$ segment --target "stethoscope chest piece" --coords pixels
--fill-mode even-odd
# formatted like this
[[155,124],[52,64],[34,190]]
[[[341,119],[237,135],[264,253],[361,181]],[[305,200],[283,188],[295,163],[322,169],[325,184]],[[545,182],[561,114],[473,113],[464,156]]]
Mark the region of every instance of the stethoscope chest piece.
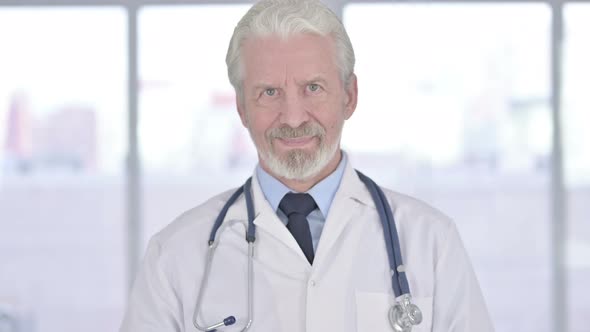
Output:
[[421,323],[423,318],[420,309],[415,305],[410,302],[410,297],[406,294],[394,305],[390,308],[388,317],[393,331],[398,332],[411,332],[412,327]]

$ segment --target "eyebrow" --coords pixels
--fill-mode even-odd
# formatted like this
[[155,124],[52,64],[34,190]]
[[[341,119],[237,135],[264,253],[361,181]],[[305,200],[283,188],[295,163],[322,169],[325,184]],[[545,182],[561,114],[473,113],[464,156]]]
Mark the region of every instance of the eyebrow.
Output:
[[258,83],[253,86],[251,91],[257,92],[255,91],[263,90],[271,88],[276,88],[276,85],[275,85],[271,83],[262,82]]
[[303,81],[304,84],[317,83],[321,83],[324,85],[328,85],[328,83],[323,77],[318,75],[318,76],[313,77],[312,79],[306,80]]
[[256,88],[267,87],[275,85],[275,84],[268,82],[262,81],[260,81],[256,83],[253,87]]
[[254,85],[249,89],[248,90],[247,94],[252,96],[253,97],[257,97],[261,91],[271,88],[274,88],[272,84],[264,82],[260,82]]
[[[327,86],[328,82],[323,78],[323,76],[318,75],[316,76],[315,76],[310,79],[303,80],[301,85],[305,85],[313,83],[322,83],[322,84]],[[273,88],[277,88],[277,85],[272,83],[264,82],[259,82],[252,87],[253,91],[264,90],[264,89]]]

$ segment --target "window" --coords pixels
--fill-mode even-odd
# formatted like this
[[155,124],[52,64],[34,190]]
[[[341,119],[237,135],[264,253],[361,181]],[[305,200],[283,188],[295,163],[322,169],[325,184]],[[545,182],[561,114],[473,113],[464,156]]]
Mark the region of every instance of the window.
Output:
[[[550,176],[551,126],[549,69],[550,11],[548,6],[540,4],[352,4],[345,7],[344,20],[356,51],[359,83],[359,105],[344,134],[343,145],[349,150],[356,167],[363,169],[383,185],[425,200],[452,217],[458,226],[473,263],[497,331],[550,331],[550,215]],[[517,301],[506,301],[507,293]],[[523,307],[536,309],[522,312]]]
[[247,130],[243,128],[235,108],[235,94],[228,80],[225,62],[225,55],[236,23],[250,6],[244,5],[203,5],[205,6],[155,7],[146,7],[139,12],[139,33],[140,79],[141,83],[139,136],[141,156],[145,175],[143,179],[143,210],[145,234],[144,241],[170,222],[182,212],[203,202],[211,196],[234,187],[250,175],[256,162],[256,154]]
[[124,10],[116,8],[30,8],[12,9],[0,7],[0,74],[0,275],[0,331],[112,331],[117,329],[126,297],[124,222],[124,191],[123,164],[126,147],[126,19]]
[[[134,265],[125,259],[134,245],[142,254],[148,238],[184,211],[223,191],[236,186],[251,174],[258,157],[236,113],[233,88],[229,85],[224,59],[234,25],[250,6],[242,1],[183,0],[184,6],[160,0],[114,0],[118,8],[97,0],[32,1],[0,0],[0,331],[114,331],[119,327],[128,293],[126,270]],[[419,197],[455,219],[472,260],[498,332],[553,332],[551,257],[556,249],[551,242],[552,223],[551,152],[552,124],[550,61],[552,42],[552,10],[558,14],[562,1],[418,1],[413,3],[323,0],[342,15],[356,51],[360,93],[358,109],[346,126],[342,143],[356,167],[391,189]],[[586,127],[590,120],[590,46],[590,1],[582,0],[564,5],[563,79],[561,112],[566,212],[567,332],[586,332],[590,270],[590,135]],[[125,188],[140,202],[141,241],[135,243],[135,233],[127,233],[126,209],[138,212],[133,203],[127,206]],[[125,158],[139,158],[140,184],[125,179]],[[138,93],[138,123],[127,122],[136,109],[128,101]],[[139,157],[128,135],[138,125]],[[138,77],[129,77],[127,62],[139,64]],[[138,91],[128,90],[128,79],[139,81]],[[128,30],[137,22],[137,35],[127,39]],[[137,52],[126,51],[134,45],[137,37]]]

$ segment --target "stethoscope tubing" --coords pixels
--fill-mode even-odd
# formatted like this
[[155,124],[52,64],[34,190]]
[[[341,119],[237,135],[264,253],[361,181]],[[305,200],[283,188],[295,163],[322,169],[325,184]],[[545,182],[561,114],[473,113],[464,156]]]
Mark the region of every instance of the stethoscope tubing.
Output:
[[[244,185],[237,189],[226,202],[215,221],[209,237],[207,254],[204,275],[199,288],[199,292],[193,318],[193,324],[199,330],[213,332],[221,323],[205,327],[199,325],[197,319],[201,306],[205,290],[207,285],[214,253],[216,246],[215,239],[229,209],[236,201],[243,192],[246,204],[248,223],[246,233],[246,240],[248,244],[248,316],[246,324],[241,332],[248,331],[253,321],[253,300],[254,296],[253,267],[253,262],[256,236],[255,236],[256,228],[254,224],[254,206],[251,189],[251,182],[252,178],[248,178]],[[402,259],[399,239],[392,210],[383,192],[375,182],[360,172],[356,171],[359,177],[366,186],[374,202],[383,228],[383,232],[390,269],[392,288],[396,298],[410,297],[410,290]]]
[[[230,197],[226,202],[222,209],[218,215],[213,226],[212,227],[208,243],[210,247],[215,241],[216,236],[217,232],[221,226],[229,209],[243,192],[246,185],[245,184],[239,187]],[[247,182],[250,180],[249,178]]]
[[373,182],[375,188],[380,196],[383,208],[386,214],[387,224],[391,226],[389,228],[391,240],[393,244],[391,248],[393,252],[395,270],[394,273],[397,277],[400,289],[400,293],[396,293],[397,297],[407,294],[410,294],[409,284],[406,276],[405,267],[401,253],[401,247],[396,225],[392,210],[381,188]]
[[376,183],[362,173],[357,171],[358,176],[365,184],[375,203],[376,208],[379,215],[383,230],[387,254],[390,264],[390,274],[393,290],[396,297],[409,293],[409,286],[404,272],[399,272],[399,267],[403,266],[396,226],[394,220],[390,207],[383,193]]
[[246,236],[246,240],[248,243],[252,243],[256,240],[255,236],[255,232],[256,228],[254,224],[254,217],[255,219],[253,202],[251,190],[251,178],[248,178],[243,187],[246,203],[247,208],[248,224]]

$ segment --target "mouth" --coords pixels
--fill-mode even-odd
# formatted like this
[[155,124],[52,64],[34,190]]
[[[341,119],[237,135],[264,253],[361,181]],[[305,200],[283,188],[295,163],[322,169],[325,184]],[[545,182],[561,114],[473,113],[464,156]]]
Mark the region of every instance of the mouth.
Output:
[[290,148],[303,148],[307,146],[312,144],[315,140],[316,136],[302,136],[304,137],[290,138],[276,138],[276,141],[278,141],[280,145]]

